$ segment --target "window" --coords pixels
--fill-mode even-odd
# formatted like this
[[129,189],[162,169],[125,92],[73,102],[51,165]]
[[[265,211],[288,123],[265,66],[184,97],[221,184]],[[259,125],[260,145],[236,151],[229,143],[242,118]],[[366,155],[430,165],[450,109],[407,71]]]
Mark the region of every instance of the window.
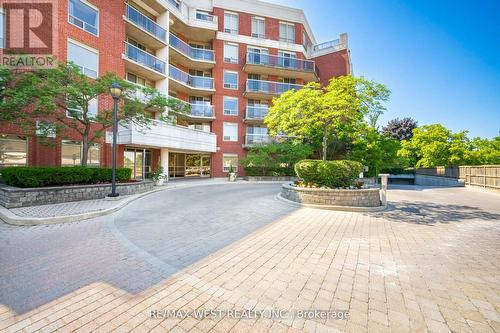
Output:
[[311,44],[306,32],[304,31],[306,30],[303,30],[302,35],[303,40],[302,43],[303,41],[303,46],[306,50],[307,51],[308,51],[310,47],[310,43]]
[[235,123],[224,122],[223,125],[223,141],[232,141],[237,142],[238,140],[238,125],[239,124]]
[[235,97],[224,96],[223,101],[223,106],[224,104],[223,110],[223,114],[226,115],[230,115],[234,116],[238,115],[238,99],[239,98]]
[[56,137],[56,125],[53,123],[42,121],[37,120],[36,123],[36,135],[41,137],[54,138]]
[[238,28],[238,14],[231,13],[225,12],[224,15],[224,32],[230,33],[233,34],[238,34],[239,29]]
[[224,88],[229,89],[238,89],[238,72],[224,71]]
[[99,15],[98,10],[89,4],[81,0],[68,0],[68,19],[70,23],[94,35],[98,36],[98,21]]
[[3,12],[0,12],[0,48],[4,48],[5,34],[4,26],[5,22],[5,17]]
[[98,55],[97,51],[93,51],[88,48],[68,40],[68,60],[79,66],[83,74],[95,79],[98,75]]
[[0,167],[21,166],[27,166],[27,141],[25,137],[10,135],[3,135],[3,133],[0,137]]
[[238,44],[229,43],[225,43],[224,46],[224,62],[229,63],[238,63],[238,53],[239,47],[238,49]]
[[296,67],[297,65],[296,54],[294,53],[283,51],[278,51],[279,63],[280,66],[287,67]]
[[[96,117],[98,113],[98,102],[97,98],[90,101],[88,107],[88,111],[87,116],[90,120]],[[74,118],[74,117],[78,117],[78,118],[82,117],[82,110],[79,108],[68,108],[67,113],[67,117]]]
[[252,28],[251,26],[252,32],[252,37],[254,37],[264,39],[265,37],[265,20],[264,18],[256,17],[252,17]]
[[233,170],[236,171],[237,171],[238,167],[238,156],[234,154],[224,154],[223,157],[223,172],[229,172],[232,165]]
[[213,17],[212,16],[209,12],[201,10],[197,9],[199,10],[196,10],[196,19],[200,20],[209,21],[213,21]]
[[[61,166],[77,166],[81,164],[82,148],[82,144],[80,141],[62,140],[61,147]],[[90,144],[88,153],[87,164],[89,166],[100,166],[100,144]]]
[[280,41],[291,43],[295,43],[295,25],[290,23],[289,23],[280,22],[279,27],[279,31]]

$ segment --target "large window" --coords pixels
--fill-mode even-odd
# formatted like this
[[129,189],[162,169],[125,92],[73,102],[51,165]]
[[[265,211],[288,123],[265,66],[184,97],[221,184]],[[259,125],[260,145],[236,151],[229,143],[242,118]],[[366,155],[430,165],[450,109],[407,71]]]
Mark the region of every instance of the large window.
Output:
[[238,125],[239,124],[235,123],[224,122],[223,125],[223,140],[226,141],[234,141],[234,142],[238,141]]
[[223,171],[225,172],[229,172],[232,165],[233,170],[236,171],[237,171],[238,167],[238,156],[235,154],[224,154],[223,157]]
[[89,48],[75,42],[68,40],[68,60],[79,66],[83,74],[95,79],[98,75],[98,59],[99,57],[97,51],[92,50]]
[[280,41],[291,43],[295,43],[295,25],[290,23],[280,22],[279,25],[279,31]]
[[252,17],[252,23],[251,27],[252,31],[252,37],[254,37],[264,39],[265,37],[265,20],[264,18],[256,17]]
[[[82,144],[80,141],[62,140],[61,149],[61,166],[77,166],[81,164],[82,148]],[[100,166],[100,144],[90,144],[87,161],[87,166]]]
[[99,15],[98,10],[85,1],[79,0],[68,0],[68,19],[70,23],[94,35],[98,36],[98,25]]
[[233,89],[237,90],[238,88],[238,73],[236,72],[228,71],[224,71],[224,88],[229,89]]
[[224,46],[224,62],[231,63],[238,63],[238,53],[239,47],[238,49],[238,44],[229,43],[225,43]]
[[223,111],[224,115],[229,115],[234,116],[238,115],[238,99],[239,98],[235,97],[224,96],[223,101],[224,107]]
[[5,35],[5,31],[4,27],[5,21],[4,13],[0,12],[0,48],[4,48]]
[[[97,116],[98,112],[98,100],[97,98],[89,101],[88,109],[87,118],[92,119],[93,119]],[[67,112],[67,117],[73,118],[77,118],[81,119],[82,115],[82,110],[78,108],[70,108]]]
[[27,142],[26,138],[18,136],[8,135],[0,135],[0,167],[19,166],[23,166],[27,165]]
[[224,32],[230,33],[233,34],[238,34],[239,29],[238,28],[238,14],[231,13],[225,12],[224,15]]

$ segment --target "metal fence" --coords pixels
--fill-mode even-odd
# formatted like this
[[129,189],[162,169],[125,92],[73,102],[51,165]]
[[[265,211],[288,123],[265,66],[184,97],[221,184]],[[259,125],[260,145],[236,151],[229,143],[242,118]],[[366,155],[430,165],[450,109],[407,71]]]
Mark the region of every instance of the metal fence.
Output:
[[441,177],[460,179],[464,181],[466,185],[478,186],[487,188],[500,189],[500,165],[484,165],[480,166],[471,166],[449,167],[421,168],[416,169],[416,174]]

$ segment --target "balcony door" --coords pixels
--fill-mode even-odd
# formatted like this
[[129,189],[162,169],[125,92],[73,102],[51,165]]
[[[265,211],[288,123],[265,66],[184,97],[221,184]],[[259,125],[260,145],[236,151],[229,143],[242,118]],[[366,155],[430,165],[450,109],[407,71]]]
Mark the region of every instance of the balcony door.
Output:
[[288,67],[295,68],[297,60],[296,59],[296,55],[297,54],[288,52],[282,51],[278,51],[278,55],[280,60],[280,65],[284,67]]
[[269,52],[267,49],[252,47],[248,47],[247,51],[249,55],[249,62],[253,64],[256,64],[269,65]]

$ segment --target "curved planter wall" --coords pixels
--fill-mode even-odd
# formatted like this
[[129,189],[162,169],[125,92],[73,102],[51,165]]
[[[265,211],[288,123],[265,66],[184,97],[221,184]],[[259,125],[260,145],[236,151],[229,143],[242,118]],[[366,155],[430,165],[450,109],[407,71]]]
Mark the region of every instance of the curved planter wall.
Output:
[[357,190],[342,189],[303,188],[284,184],[282,187],[281,196],[286,199],[300,203],[306,204],[336,206],[359,207],[380,207],[381,205],[379,189],[355,189]]

